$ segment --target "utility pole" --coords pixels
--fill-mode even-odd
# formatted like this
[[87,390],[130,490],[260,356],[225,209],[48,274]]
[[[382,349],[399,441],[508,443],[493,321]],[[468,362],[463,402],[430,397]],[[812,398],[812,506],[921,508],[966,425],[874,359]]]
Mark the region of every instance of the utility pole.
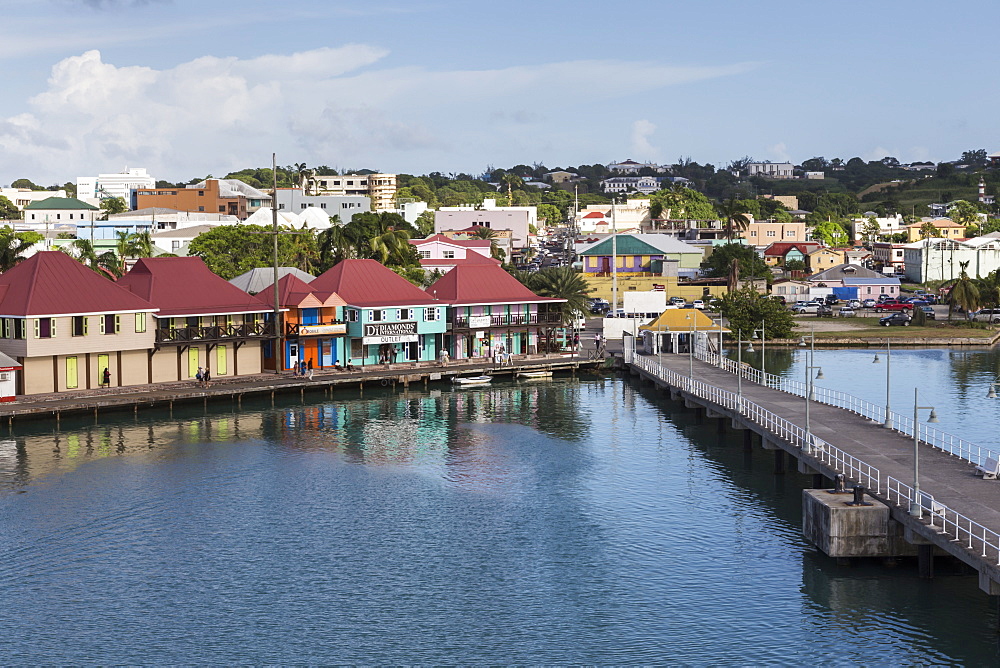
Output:
[[273,354],[276,374],[280,374],[283,357],[281,325],[280,320],[279,260],[278,255],[278,237],[279,233],[277,209],[277,187],[276,164],[276,154],[272,152],[272,174],[273,180],[272,203],[272,227],[273,249],[273,297],[274,301],[273,320],[275,331],[275,341]]

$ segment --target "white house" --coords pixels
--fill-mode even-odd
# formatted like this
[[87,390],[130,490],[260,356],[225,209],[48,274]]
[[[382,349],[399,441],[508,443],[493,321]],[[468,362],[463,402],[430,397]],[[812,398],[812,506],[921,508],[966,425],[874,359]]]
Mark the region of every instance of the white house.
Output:
[[794,167],[791,163],[785,162],[781,163],[761,162],[751,162],[746,165],[746,174],[748,177],[759,176],[767,178],[784,179],[790,179],[794,177]]
[[148,174],[146,168],[132,168],[120,173],[77,177],[77,197],[97,203],[101,199],[112,197],[118,197],[123,199],[128,207],[133,209],[136,205],[134,195],[135,190],[141,188],[156,188],[156,179]]
[[896,214],[892,216],[882,217],[877,217],[874,212],[866,212],[863,217],[855,218],[852,222],[852,240],[856,242],[862,240],[864,228],[870,218],[874,218],[879,227],[879,236],[883,237],[891,234],[906,233],[906,224],[901,214]]
[[23,212],[28,205],[53,197],[60,198],[66,198],[66,194],[65,190],[52,191],[48,190],[35,191],[21,188],[0,188],[0,196],[6,197],[18,210]]
[[970,278],[981,278],[1000,268],[1000,239],[986,236],[963,240],[957,240],[934,237],[906,244],[904,248],[904,260],[906,277],[909,281],[918,283],[935,280],[950,280],[959,277],[962,262],[968,262],[967,273]]
[[427,271],[438,271],[445,273],[456,266],[465,265],[493,264],[500,265],[500,262],[491,256],[491,241],[476,239],[462,240],[449,238],[443,235],[437,234],[424,239],[411,239],[409,243],[415,247],[420,258],[421,267]]
[[42,232],[52,230],[63,229],[74,232],[77,225],[93,224],[94,220],[100,217],[100,212],[99,208],[75,198],[66,198],[50,197],[43,200],[33,202],[24,208],[24,224],[17,227]]
[[636,192],[647,194],[654,193],[661,189],[663,177],[643,176],[625,176],[621,177],[614,177],[606,179],[601,182],[602,190],[609,193]]

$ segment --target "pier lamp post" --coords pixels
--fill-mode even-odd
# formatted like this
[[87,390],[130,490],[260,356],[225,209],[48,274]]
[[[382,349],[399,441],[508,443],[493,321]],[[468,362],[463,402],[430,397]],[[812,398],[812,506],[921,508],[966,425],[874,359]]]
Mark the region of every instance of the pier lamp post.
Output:
[[738,331],[737,356],[737,371],[738,393],[738,409],[742,412],[741,408],[742,404],[742,376],[743,372],[742,361],[742,331],[740,328]]
[[813,391],[812,377],[809,373],[814,369],[818,371],[814,379],[818,380],[823,379],[822,367],[814,365],[814,328],[811,328],[811,334],[800,338],[799,347],[806,347],[806,339],[808,338],[810,342],[810,346],[808,351],[806,351],[806,364],[804,370],[806,388],[805,389],[805,438],[802,451],[806,454],[812,454],[812,443],[810,413],[810,408]]
[[911,501],[909,512],[911,516],[919,518],[922,517],[922,508],[920,502],[919,471],[919,410],[931,410],[928,419],[928,423],[935,423],[939,422],[937,417],[935,408],[932,406],[919,406],[918,393],[918,388],[914,387],[914,394],[913,430],[914,442],[914,497]]
[[[891,339],[887,337],[885,345],[886,351],[886,390],[885,413],[885,419],[883,425],[884,428],[892,428],[892,421],[890,415],[890,379],[891,357],[891,347],[890,343]],[[872,364],[879,364],[880,361],[877,350]]]
[[693,362],[694,334],[694,319],[690,313],[685,317],[689,322],[689,337],[688,341],[689,355],[689,377],[693,379]]
[[[765,357],[765,321],[762,319],[761,327],[757,329],[752,330],[752,339],[756,339],[759,332],[760,335],[761,367],[761,378],[765,387],[767,384],[766,378]],[[753,344],[751,339],[750,344],[747,349],[748,354],[754,352]]]

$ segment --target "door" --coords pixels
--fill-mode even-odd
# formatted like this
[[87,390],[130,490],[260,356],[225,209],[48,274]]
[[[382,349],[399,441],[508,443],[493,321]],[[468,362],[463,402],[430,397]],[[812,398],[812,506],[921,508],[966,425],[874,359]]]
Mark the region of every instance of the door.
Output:
[[217,356],[216,365],[214,372],[217,375],[224,375],[228,373],[227,366],[227,347],[223,345],[219,345],[216,349]]
[[288,345],[288,363],[287,368],[295,368],[299,361],[299,347],[298,343],[293,343],[289,342]]
[[66,389],[73,389],[78,387],[78,358],[75,356],[66,357]]
[[110,369],[110,354],[98,354],[98,362],[96,372],[98,377],[95,385],[100,387],[103,382],[104,369]]
[[200,364],[200,352],[198,348],[193,347],[188,349],[188,377],[193,379],[196,375]]

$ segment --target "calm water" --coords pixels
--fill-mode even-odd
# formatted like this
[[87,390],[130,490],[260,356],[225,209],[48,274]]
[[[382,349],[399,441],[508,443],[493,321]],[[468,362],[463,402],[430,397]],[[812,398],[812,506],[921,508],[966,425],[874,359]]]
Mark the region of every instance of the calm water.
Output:
[[793,473],[775,477],[770,452],[743,453],[742,439],[659,395],[615,379],[589,378],[478,389],[337,396],[337,400],[247,407],[239,414],[220,410],[122,417],[120,423],[17,434],[0,443],[0,663],[21,663],[272,663],[804,665],[994,665],[998,660],[995,612],[971,575],[944,572],[932,582],[918,579],[913,565],[838,567],[800,537],[800,494],[806,479]]

